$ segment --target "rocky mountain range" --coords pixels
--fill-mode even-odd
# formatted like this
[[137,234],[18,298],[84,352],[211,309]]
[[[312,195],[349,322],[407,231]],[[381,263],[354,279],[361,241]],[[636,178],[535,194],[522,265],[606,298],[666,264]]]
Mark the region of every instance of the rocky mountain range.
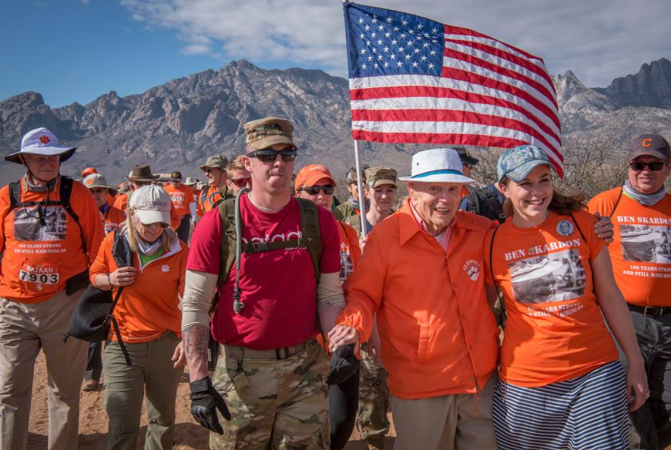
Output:
[[[95,166],[112,181],[120,181],[134,164],[149,163],[155,172],[181,170],[184,176],[200,175],[197,167],[208,155],[219,153],[229,156],[240,154],[244,146],[243,124],[247,121],[272,115],[289,118],[296,126],[295,138],[302,151],[298,165],[322,161],[340,176],[354,161],[350,125],[348,80],[316,70],[293,69],[281,70],[263,70],[244,60],[230,63],[217,71],[211,70],[174,80],[140,94],[121,97],[112,91],[83,106],[77,103],[52,109],[37,92],[28,92],[0,101],[0,153],[6,154],[19,149],[21,136],[30,129],[45,126],[54,132],[62,142],[79,148],[76,157],[64,164],[63,173],[78,174],[84,167]],[[655,132],[671,137],[671,62],[665,58],[642,66],[638,74],[617,78],[606,88],[587,88],[571,71],[553,77],[559,103],[564,138],[607,139],[618,149],[636,133]],[[428,146],[361,143],[362,157],[370,165],[385,164],[407,171],[412,153]],[[23,173],[20,166],[2,161],[0,165],[0,183],[4,184]]]

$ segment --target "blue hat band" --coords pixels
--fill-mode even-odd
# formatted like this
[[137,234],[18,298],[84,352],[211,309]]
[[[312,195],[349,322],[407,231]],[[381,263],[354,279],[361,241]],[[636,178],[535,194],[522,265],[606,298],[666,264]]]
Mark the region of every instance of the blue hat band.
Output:
[[413,179],[418,178],[422,178],[434,175],[450,174],[463,176],[463,173],[459,171],[455,170],[452,170],[446,169],[444,170],[438,170],[427,172],[414,176],[412,176]]

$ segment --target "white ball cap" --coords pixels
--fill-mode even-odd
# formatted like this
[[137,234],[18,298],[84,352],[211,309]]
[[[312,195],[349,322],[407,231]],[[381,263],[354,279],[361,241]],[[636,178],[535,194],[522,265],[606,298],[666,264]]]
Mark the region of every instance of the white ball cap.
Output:
[[135,190],[130,197],[128,205],[129,208],[135,210],[138,217],[143,224],[163,223],[170,224],[171,197],[162,188],[152,185],[148,185]]
[[448,148],[442,148],[440,149],[433,149],[420,152],[413,155],[412,161],[411,176],[398,178],[405,182],[450,183],[459,183],[464,184],[473,183],[474,180],[463,175],[463,168],[462,163],[456,150]]

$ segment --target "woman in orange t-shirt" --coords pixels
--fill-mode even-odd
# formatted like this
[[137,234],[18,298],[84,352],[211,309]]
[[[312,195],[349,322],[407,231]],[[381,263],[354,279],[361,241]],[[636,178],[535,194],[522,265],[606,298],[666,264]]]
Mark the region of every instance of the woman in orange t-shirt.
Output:
[[179,303],[184,287],[187,248],[170,227],[171,197],[160,187],[149,185],[136,189],[129,201],[126,221],[120,232],[127,241],[132,255],[132,265],[119,267],[113,255],[114,232],[107,235],[90,270],[91,283],[99,289],[111,289],[115,295],[120,286],[124,288],[114,313],[133,366],[128,366],[115,334],[111,332],[103,353],[104,403],[109,420],[108,448],[128,450],[136,448],[140,424],[143,395],[146,390],[148,422],[146,448],[172,450],[175,425],[175,407],[177,387],[182,375],[185,360],[181,337],[181,315]]
[[[506,151],[499,160],[498,176],[505,202],[506,222],[488,233],[484,246],[487,282],[501,288],[507,313],[507,319],[501,353],[500,378],[494,395],[494,423],[499,449],[552,449],[587,448],[628,449],[627,408],[634,411],[643,404],[649,394],[643,363],[628,310],[613,277],[609,254],[592,230],[596,218],[581,210],[585,207],[578,198],[565,196],[554,190],[551,175],[552,164],[544,151],[531,144]],[[604,318],[628,359],[627,375],[618,359],[618,351],[604,322]],[[497,289],[488,285],[489,301],[497,300]]]

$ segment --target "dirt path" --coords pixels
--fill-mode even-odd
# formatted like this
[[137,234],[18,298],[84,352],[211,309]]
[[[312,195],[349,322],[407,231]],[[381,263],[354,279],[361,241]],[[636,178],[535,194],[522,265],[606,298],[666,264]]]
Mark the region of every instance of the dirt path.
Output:
[[[104,450],[108,425],[107,418],[102,405],[102,390],[92,392],[82,392],[80,405],[79,450]],[[41,353],[36,364],[30,423],[30,432],[28,444],[28,450],[45,450],[47,446],[48,418],[47,405],[47,387],[46,366],[44,357]],[[192,419],[189,409],[190,404],[189,397],[188,375],[185,374],[178,388],[177,406],[176,445],[175,450],[208,450],[208,433]],[[345,450],[361,450],[365,448],[361,442],[356,430]],[[142,449],[146,430],[146,420],[143,413],[138,449]],[[393,438],[387,438],[386,448],[391,449],[393,444]]]

